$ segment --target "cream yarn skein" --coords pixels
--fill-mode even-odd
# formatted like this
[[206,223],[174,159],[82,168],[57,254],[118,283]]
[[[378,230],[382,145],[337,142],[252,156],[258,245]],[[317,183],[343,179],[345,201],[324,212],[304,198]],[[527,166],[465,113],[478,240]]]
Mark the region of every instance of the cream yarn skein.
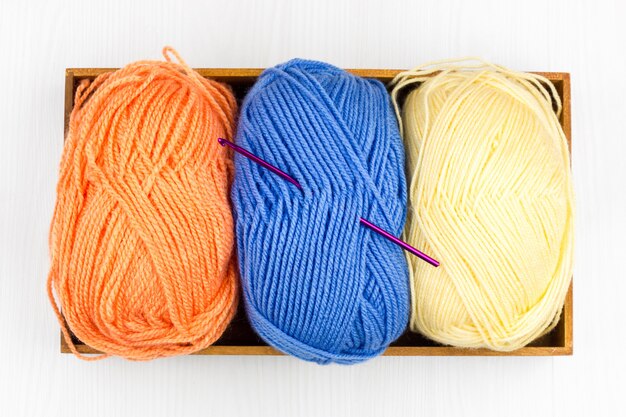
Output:
[[[553,85],[543,76],[517,72],[485,62],[467,64],[464,60],[438,62],[400,73],[392,82],[392,94],[400,122],[406,149],[409,190],[409,211],[403,238],[440,261],[442,267],[436,268],[408,255],[412,296],[411,329],[441,343],[455,346],[510,351],[521,348],[557,325],[572,275],[573,239],[573,196],[568,143],[558,120],[561,109],[561,101]],[[408,86],[417,86],[404,100],[401,118],[398,109],[398,93]]]

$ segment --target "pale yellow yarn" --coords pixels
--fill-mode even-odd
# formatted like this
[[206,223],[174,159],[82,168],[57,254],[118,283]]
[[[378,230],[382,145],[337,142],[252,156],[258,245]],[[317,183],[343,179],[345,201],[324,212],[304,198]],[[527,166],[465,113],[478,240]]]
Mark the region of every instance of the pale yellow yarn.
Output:
[[399,74],[392,83],[394,104],[398,102],[398,91],[414,87],[403,103],[401,122],[406,149],[409,190],[409,211],[404,236],[408,243],[433,256],[441,262],[441,267],[435,268],[413,256],[407,256],[411,279],[412,302],[411,329],[441,343],[457,346],[509,351],[521,348],[554,327],[558,321],[572,275],[573,239],[573,197],[568,143],[558,120],[562,104],[552,84],[542,76],[516,72],[481,61],[467,65],[462,61],[442,61]]

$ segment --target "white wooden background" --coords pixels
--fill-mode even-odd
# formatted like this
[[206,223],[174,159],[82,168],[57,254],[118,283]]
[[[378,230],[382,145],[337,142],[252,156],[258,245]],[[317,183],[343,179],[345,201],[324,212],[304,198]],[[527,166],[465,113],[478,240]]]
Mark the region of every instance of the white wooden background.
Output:
[[[554,416],[623,415],[625,394],[626,212],[625,186],[626,174],[626,7],[623,1],[408,1],[190,1],[143,0],[79,2],[2,0],[0,8],[0,416],[207,416],[211,415],[316,416],[410,415],[415,416]],[[296,56],[325,60],[342,67],[407,68],[431,59],[477,55],[516,69],[571,72],[573,105],[573,164],[577,203],[577,258],[575,272],[575,356],[546,358],[379,358],[355,367],[317,366],[285,357],[182,357],[135,364],[117,358],[90,364],[59,353],[59,332],[45,293],[48,260],[47,235],[54,202],[58,163],[62,147],[64,67],[115,67],[142,58],[158,58],[163,44],[174,45],[192,67],[267,67]]]

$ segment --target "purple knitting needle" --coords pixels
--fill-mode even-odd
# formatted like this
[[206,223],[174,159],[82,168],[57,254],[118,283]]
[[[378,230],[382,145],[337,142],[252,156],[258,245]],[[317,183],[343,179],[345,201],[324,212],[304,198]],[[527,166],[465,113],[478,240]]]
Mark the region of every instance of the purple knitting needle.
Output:
[[[361,217],[360,222],[367,227],[378,233],[387,239],[396,244],[405,250],[413,254],[423,260],[436,267],[440,265],[438,261],[420,251],[403,241],[365,219]],[[246,150],[223,138],[218,138],[218,142],[223,146],[229,146],[235,151],[241,154],[285,179],[297,187],[302,190],[301,185],[293,178],[284,172]]]
[[360,222],[367,227],[368,227],[412,254],[432,265],[437,267],[441,264],[438,261],[418,250],[405,242],[399,239],[377,226],[373,224],[364,218],[360,218]]
[[251,153],[250,152],[227,140],[222,138],[218,138],[218,142],[223,146],[228,146],[237,152],[245,156],[258,164],[280,176],[294,185],[300,189],[302,189],[301,185],[294,179],[284,172]]

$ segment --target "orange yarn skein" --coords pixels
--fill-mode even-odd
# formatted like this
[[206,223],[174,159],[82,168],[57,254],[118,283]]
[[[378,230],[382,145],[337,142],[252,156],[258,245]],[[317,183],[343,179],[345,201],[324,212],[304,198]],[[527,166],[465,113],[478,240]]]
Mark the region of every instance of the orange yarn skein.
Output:
[[[238,291],[233,224],[229,196],[233,172],[232,155],[218,144],[217,137],[233,137],[237,104],[229,88],[217,82],[205,79],[186,65],[171,48],[163,48],[167,62],[141,61],[79,84],[61,161],[56,204],[50,231],[51,267],[48,279],[48,293],[66,339],[73,352],[84,359],[97,359],[80,355],[72,343],[69,329],[83,342],[105,353],[137,360],[191,353],[209,346],[220,337],[236,311]],[[172,62],[167,53],[173,53],[181,64]]]

